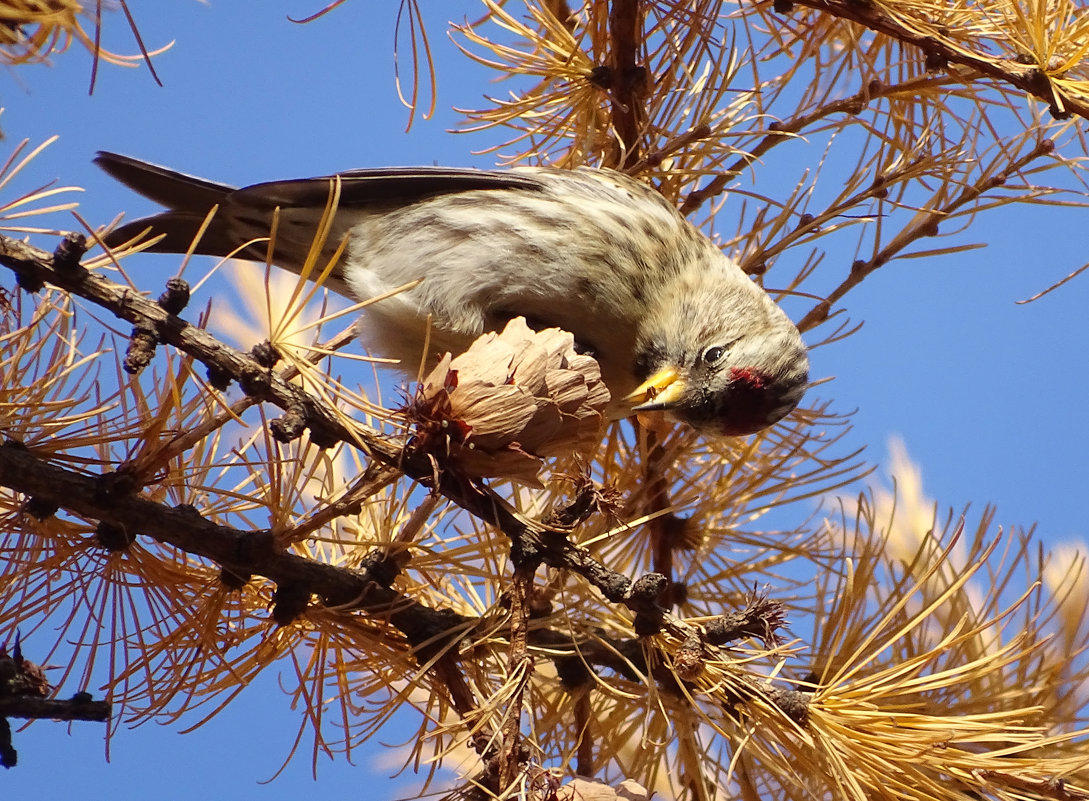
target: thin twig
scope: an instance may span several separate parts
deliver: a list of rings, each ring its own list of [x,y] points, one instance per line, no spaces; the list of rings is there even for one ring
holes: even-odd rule
[[[919,47],[932,62],[959,65],[1022,90],[1048,104],[1054,116],[1063,118],[1073,114],[1089,120],[1089,104],[1083,98],[1067,94],[1060,95],[1040,65],[1022,63],[1015,59],[998,57],[991,54],[977,55],[953,46],[939,37],[926,32],[889,13],[877,3],[854,0],[795,0],[796,4],[854,22],[901,42]]]

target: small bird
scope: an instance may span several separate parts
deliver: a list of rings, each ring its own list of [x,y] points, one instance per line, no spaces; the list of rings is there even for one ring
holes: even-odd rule
[[[433,167],[362,169],[330,176],[263,183],[239,188],[212,182],[125,156],[101,151],[95,162],[114,178],[169,210],[122,226],[106,235],[105,243],[114,248],[147,231],[164,237],[149,251],[186,253],[213,206],[218,208],[194,252],[266,261],[274,211],[279,209],[272,263],[300,274],[335,186],[340,194],[322,257],[332,259],[345,238],[346,244],[327,282],[331,289],[364,301],[421,278],[419,285],[367,307],[358,326],[361,337],[374,353],[399,359],[414,370],[426,346],[435,354],[464,351],[475,338],[521,315],[535,328],[557,327],[573,333],[578,348],[596,358],[613,399],[614,416],[660,410],[702,432],[718,435],[747,435],[779,421],[798,404],[808,381],[808,357],[797,328],[765,292],[654,189],[618,172],[588,168],[569,170],[529,167],[502,171]]]

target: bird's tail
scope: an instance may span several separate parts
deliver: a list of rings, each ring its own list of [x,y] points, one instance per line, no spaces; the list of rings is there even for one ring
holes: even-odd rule
[[[105,235],[104,242],[111,247],[117,247],[148,231],[163,238],[148,249],[153,252],[182,253],[188,251],[198,231],[213,207],[220,206],[235,187],[213,182],[119,154],[100,151],[94,162],[114,178],[145,197],[166,207],[167,211],[124,224]],[[240,244],[227,230],[225,221],[218,224],[214,217],[195,249],[196,253],[217,256],[227,255]]]

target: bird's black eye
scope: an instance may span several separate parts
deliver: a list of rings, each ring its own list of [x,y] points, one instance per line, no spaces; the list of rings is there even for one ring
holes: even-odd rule
[[[726,353],[726,349],[721,346],[713,346],[706,349],[702,356],[703,361],[708,365],[712,366],[721,360]]]

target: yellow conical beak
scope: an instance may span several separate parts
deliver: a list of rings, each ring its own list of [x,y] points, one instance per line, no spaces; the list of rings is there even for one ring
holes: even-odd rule
[[[671,366],[660,370],[651,376],[634,391],[624,398],[624,400],[633,403],[632,410],[637,412],[663,410],[676,406],[681,400],[686,388],[686,384],[679,371]]]

